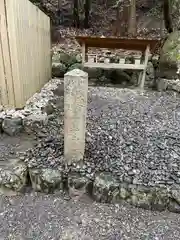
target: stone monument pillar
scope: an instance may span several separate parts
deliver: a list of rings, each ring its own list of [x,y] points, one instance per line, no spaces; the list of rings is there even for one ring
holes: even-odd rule
[[[64,156],[67,162],[69,163],[73,162],[77,162],[83,159],[85,147],[85,137],[86,125],[87,105],[88,83],[88,74],[80,69],[75,69],[65,74],[64,79]]]

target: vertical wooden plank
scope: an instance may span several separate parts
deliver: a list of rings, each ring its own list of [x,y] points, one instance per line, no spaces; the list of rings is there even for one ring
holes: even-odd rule
[[[30,16],[31,22],[30,21],[31,26],[30,29],[31,35],[30,33],[31,37],[30,46],[29,44],[31,51],[31,58],[32,74],[33,72],[32,77],[32,92],[34,93],[36,90],[36,85],[37,73],[36,69],[37,65],[36,60],[36,53],[37,55],[36,49],[37,45],[36,38],[37,36],[36,31],[36,27],[35,29],[37,19],[36,18],[36,12],[33,5],[32,4],[30,8],[30,12],[31,18]]]
[[[26,85],[27,81],[29,81],[27,74],[27,67],[25,58],[26,52],[26,46],[25,48],[26,40],[26,29],[24,25],[25,23],[25,11],[22,9],[25,9],[26,6],[23,5],[24,1],[20,0],[15,0],[16,4],[15,8],[16,12],[16,33],[17,43],[18,53],[19,71],[19,80],[21,84],[22,103],[20,104],[23,106],[28,93],[27,92]]]
[[[0,1],[0,38],[1,44],[0,42],[1,48],[1,52],[0,56],[2,59],[2,63],[4,66],[4,81],[2,77],[0,78],[1,84],[1,90],[2,88],[1,97],[3,98],[3,102],[1,103],[5,106],[3,107],[13,107],[15,103],[14,94],[14,89],[12,73],[12,68],[11,64],[12,64],[10,55],[9,42],[8,29],[6,15],[5,0],[1,0],[3,1]],[[2,70],[2,65],[1,68]]]
[[[49,79],[51,75],[51,71],[50,38],[50,19],[42,12],[35,6],[27,0],[6,0],[6,8],[7,16],[9,41],[10,49],[10,53],[12,65],[12,81],[14,88],[14,105],[17,107],[24,107],[25,101],[41,88]]]
[[[84,42],[82,45],[82,64],[84,64],[86,59],[86,47]]]
[[[51,51],[51,40],[50,27],[51,29],[50,22],[50,18],[46,16],[44,17],[46,17],[45,30],[46,46],[47,51],[46,52],[46,63],[47,75],[47,79],[51,79],[52,75],[51,66],[52,66]]]
[[[4,59],[3,48],[2,43],[3,45],[2,38],[2,32],[1,34],[2,26],[1,28],[2,24],[2,16],[0,13],[0,105],[4,105],[8,104],[7,86],[6,82],[5,65]]]
[[[17,25],[16,9],[16,5],[17,1],[16,0],[12,1],[10,0],[6,0],[6,9],[7,17],[8,29],[9,43],[11,59],[12,67],[12,72],[14,85],[15,105],[17,107],[22,107],[23,105],[23,101],[22,86],[20,81],[20,77],[19,58],[19,52],[17,51],[20,51],[19,46],[20,48],[20,44],[18,44],[17,31],[18,26]]]

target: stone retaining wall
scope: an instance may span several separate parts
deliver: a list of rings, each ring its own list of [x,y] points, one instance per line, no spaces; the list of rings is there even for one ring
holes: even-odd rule
[[[57,104],[63,108],[63,95],[64,89],[63,80],[57,79],[52,79],[42,88],[40,93],[34,94],[27,102],[24,108],[20,110],[11,109],[9,110],[5,110],[1,106],[0,113],[0,133],[5,133],[11,136],[13,136],[25,130],[28,132],[36,130],[43,125],[47,124],[49,116],[53,113],[55,109]]]
[[[96,201],[103,203],[119,203],[126,202],[133,205],[137,207],[141,207],[145,209],[162,211],[163,210],[167,210],[174,212],[180,212],[180,185],[165,188],[158,185],[155,187],[146,186],[142,185],[129,184],[125,182],[120,182],[110,172],[105,172],[97,173],[93,179],[90,179],[84,176],[79,172],[71,169],[69,173],[55,170],[46,170],[44,169],[42,173],[40,169],[37,175],[37,171],[35,176],[38,176],[38,181],[33,179],[34,173],[35,170],[30,170],[30,174],[33,186],[36,191],[45,192],[53,192],[60,189],[63,190],[67,190],[71,196],[78,193],[79,195],[83,194],[87,194]],[[50,178],[47,177],[49,172],[53,173],[52,174]]]
[[[29,159],[25,159],[23,156],[16,160],[9,163],[6,168],[0,169],[0,191],[2,192],[11,190],[12,191],[21,192],[26,187],[29,177],[33,190],[48,193],[52,193],[56,191],[67,191],[71,197],[83,194],[88,194],[95,200],[104,203],[118,203],[127,202],[135,206],[153,210],[167,210],[180,213],[180,184],[175,184],[168,186],[161,186],[161,184],[157,184],[157,186],[152,186],[136,184],[132,184],[125,182],[120,182],[116,176],[109,172],[97,172],[89,176],[82,174],[83,164],[80,166],[76,165],[74,166],[63,164],[63,154],[61,160],[57,159],[62,163],[54,168],[47,166],[31,166],[27,163]],[[63,101],[64,89],[63,80],[57,79],[53,79],[43,87],[40,93],[35,94],[32,98],[28,100],[26,106],[21,110],[9,110],[4,111],[1,109],[0,115],[1,131],[6,133],[11,136],[12,136],[24,130],[28,132],[34,131],[38,131],[43,125],[47,125],[49,117],[55,112],[57,108],[63,107],[64,103]],[[173,89],[172,80],[168,85]],[[173,83],[173,84],[178,85],[177,81]]]
[[[0,189],[2,193],[4,190],[20,192],[26,186],[28,174],[34,191],[46,193],[53,193],[57,191],[68,191],[70,197],[80,196],[87,193],[93,200],[103,203],[119,203],[126,202],[132,205],[146,209],[159,211],[168,210],[173,212],[180,213],[180,186],[178,185],[170,187],[160,187],[162,186],[153,187],[141,185],[129,184],[125,182],[119,182],[116,177],[109,172],[96,173],[96,174],[92,180],[82,175],[77,168],[72,168],[70,167],[65,169],[61,167],[57,167],[57,169],[47,168],[28,168],[23,162],[19,161],[11,170],[7,169],[2,173],[0,171]]]

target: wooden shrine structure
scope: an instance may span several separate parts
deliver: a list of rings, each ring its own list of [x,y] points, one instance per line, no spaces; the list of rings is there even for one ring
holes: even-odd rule
[[[136,70],[140,72],[139,77],[138,84],[141,89],[143,89],[146,75],[146,71],[150,55],[155,53],[155,52],[161,43],[160,39],[155,40],[145,39],[138,39],[116,38],[94,37],[80,36],[76,37],[77,42],[81,45],[82,51],[82,63],[84,67],[94,68],[111,69],[127,69]],[[118,63],[109,62],[111,61],[106,55],[104,62],[100,62],[97,54],[88,54],[88,48],[98,48],[103,49],[101,48],[112,49],[119,49],[133,51],[140,51],[141,55],[139,58],[135,59],[134,63],[126,63],[125,57],[119,57]]]

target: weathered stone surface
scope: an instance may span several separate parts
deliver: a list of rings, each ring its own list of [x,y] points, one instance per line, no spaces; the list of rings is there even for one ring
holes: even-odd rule
[[[62,110],[63,113],[64,111],[64,97],[60,97],[56,98],[49,101],[53,104],[53,107],[54,105],[56,109],[61,110]]]
[[[2,124],[2,128],[5,133],[11,136],[13,136],[19,133],[23,130],[22,119],[17,117],[18,118],[10,118],[6,117],[3,122]]]
[[[88,74],[78,69],[75,69],[65,74],[64,85],[64,155],[67,161],[79,161],[83,159],[85,147],[85,134],[86,126],[87,104],[88,82]]]
[[[167,189],[160,188],[156,188],[152,190],[152,198],[153,196],[152,203],[152,209],[160,211],[164,211],[163,210],[167,209],[167,208],[169,204],[169,194]]]
[[[180,92],[180,81],[178,78],[177,80],[169,81],[168,85],[168,89],[171,90],[178,92]]]
[[[46,113],[42,114],[38,113],[36,114],[32,114],[24,118],[23,123],[25,130],[25,131],[29,132],[30,130],[30,132],[35,130],[35,131],[42,127],[43,126],[47,125],[48,121],[48,117]]]
[[[161,91],[170,90],[170,91],[172,90],[179,93],[180,91],[180,80],[178,79],[174,80],[164,79],[158,79],[157,78],[156,83],[157,90]]]
[[[69,67],[74,64],[78,62],[77,61],[76,55],[72,55],[65,53],[61,53],[60,56],[60,62],[64,64],[65,64],[66,67]]]
[[[180,48],[180,40],[179,42],[180,36],[180,31],[175,31],[169,35],[164,45],[160,54],[159,69],[159,74],[158,72],[159,77],[163,78],[172,79],[176,79],[177,77],[177,61]]]
[[[52,193],[57,190],[62,190],[63,188],[63,182],[62,171],[60,170],[48,168],[40,168],[42,169],[35,168],[31,168],[33,169],[29,169],[29,173],[33,189],[36,191],[38,191],[48,193]]]
[[[72,65],[68,68],[68,71],[71,71],[75,69],[79,69],[83,70],[83,67],[81,63],[76,63]]]
[[[50,100],[47,105],[42,108],[42,113],[46,113],[47,115],[51,115],[54,111],[54,107],[51,102]]]
[[[100,173],[100,174],[96,176],[93,187],[93,196],[96,201],[105,203],[116,202],[119,198],[119,184],[111,174],[112,173],[108,173],[104,172],[105,173]]]
[[[180,213],[180,206],[176,201],[172,200],[171,200],[169,204],[168,209],[170,212]]]
[[[156,80],[156,87],[158,91],[163,91],[167,90],[168,86],[168,82],[167,79],[160,79],[162,78]]]
[[[60,96],[64,96],[64,83],[62,83],[58,85],[56,89],[53,90],[54,95]]]
[[[139,207],[141,207],[147,209],[151,209],[152,201],[153,201],[151,191],[148,187],[135,185],[130,185],[129,187],[130,193],[131,191],[130,197],[127,201],[133,205]]]
[[[127,183],[121,183],[119,189],[119,191],[120,199],[127,200],[131,195],[131,193],[130,188],[129,188]]]
[[[180,203],[180,189],[172,189],[171,191],[171,195],[172,199],[174,199],[179,205]]]
[[[64,77],[64,73],[65,74],[67,69],[65,65],[64,64],[59,62],[60,63],[52,63],[52,76],[55,77]]]
[[[25,164],[18,159],[9,159],[11,160],[1,161],[0,164],[0,188],[5,189],[7,189],[15,191],[20,191],[25,187],[27,179],[27,168]]]
[[[146,76],[145,83],[145,87],[152,88],[154,86],[155,76],[155,72],[154,67],[152,63],[153,62],[149,62],[147,67]]]
[[[77,54],[76,57],[77,64],[78,63],[82,63],[82,58],[81,54]]]
[[[70,174],[69,172],[68,181],[68,190],[69,188],[78,190],[84,193],[91,194],[92,192],[92,183],[87,177],[80,175],[80,173],[75,172],[71,172]]]

